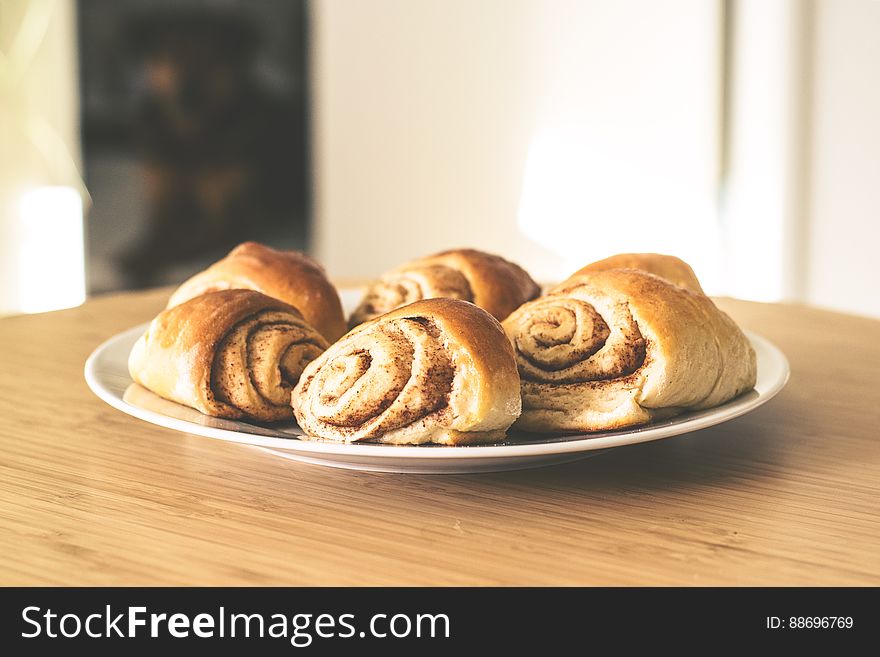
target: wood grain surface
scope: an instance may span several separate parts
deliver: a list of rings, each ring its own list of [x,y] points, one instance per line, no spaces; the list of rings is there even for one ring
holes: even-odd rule
[[[802,307],[721,300],[719,304],[745,327],[766,336],[782,348],[792,363],[792,379],[778,398],[753,413],[723,425],[681,437],[611,450],[578,463],[528,471],[460,476],[374,474],[325,468],[283,460],[249,447],[181,434],[141,422],[109,407],[89,393],[82,376],[83,361],[98,344],[115,333],[151,318],[164,304],[168,290],[100,297],[70,311],[0,319],[0,584],[172,585],[176,584],[409,585],[710,585],[876,585],[880,582],[880,408],[876,374],[880,360],[880,322]]]

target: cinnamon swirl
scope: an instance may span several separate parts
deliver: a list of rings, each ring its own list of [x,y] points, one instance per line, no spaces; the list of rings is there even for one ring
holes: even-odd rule
[[[471,249],[458,249],[444,252],[409,262],[385,274],[368,288],[362,301],[350,317],[349,326],[354,326],[409,303],[428,298],[453,298],[469,301],[485,309],[497,319],[502,320],[521,304],[538,296],[540,288],[522,268],[498,256]]]
[[[692,409],[708,408],[723,403],[754,386],[756,375],[755,353],[738,326],[705,295],[689,291],[655,275],[631,268],[580,272],[543,297],[522,306],[502,323],[514,347],[522,382],[523,412],[515,427],[530,431],[599,431],[646,423]]]
[[[291,391],[306,365],[329,346],[325,339],[307,323],[296,309],[286,303],[251,290],[238,289],[208,292],[160,313],[132,349],[129,360],[129,370],[134,381],[163,397],[194,408],[208,415],[226,418],[247,418],[262,421],[276,421],[293,419],[289,402]]]
[[[404,444],[462,444],[499,441],[521,411],[519,379],[512,349],[499,323],[488,313],[469,302],[444,298],[419,301],[358,326],[307,366],[291,397],[298,425],[313,438],[348,442],[365,441]]]

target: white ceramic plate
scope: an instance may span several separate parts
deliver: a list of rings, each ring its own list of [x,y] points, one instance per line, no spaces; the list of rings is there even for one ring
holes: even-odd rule
[[[132,382],[127,369],[128,355],[134,343],[147,328],[145,323],[114,336],[96,349],[85,363],[85,379],[94,393],[110,405],[128,414],[154,424],[187,433],[254,446],[277,456],[304,462],[352,469],[391,472],[436,473],[482,472],[528,468],[576,460],[609,448],[661,439],[695,431],[733,419],[764,404],[782,389],[789,377],[788,362],[780,350],[764,338],[746,332],[756,352],[758,374],[755,389],[721,406],[712,409],[684,414],[669,420],[634,429],[579,435],[541,435],[513,432],[503,444],[476,446],[406,446],[371,444],[345,444],[300,440],[302,432],[295,423],[260,425],[245,421],[225,420],[206,416],[193,409],[163,399]],[[345,290],[342,295],[344,307],[351,308],[357,300],[357,291]]]

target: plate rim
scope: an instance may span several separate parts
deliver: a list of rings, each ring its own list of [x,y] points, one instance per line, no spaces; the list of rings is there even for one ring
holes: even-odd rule
[[[784,353],[772,342],[752,331],[742,331],[753,345],[770,354],[780,368],[779,374],[765,390],[756,390],[758,396],[748,399],[736,398],[711,409],[709,413],[657,426],[646,425],[608,434],[579,434],[565,436],[562,440],[534,443],[449,446],[403,445],[328,442],[267,436],[197,424],[130,404],[106,386],[98,369],[98,364],[107,351],[125,341],[132,343],[149,327],[149,321],[120,332],[102,342],[87,358],[84,368],[85,382],[95,395],[110,406],[126,414],[155,425],[185,433],[258,447],[316,455],[324,454],[345,455],[355,458],[391,459],[508,459],[600,450],[653,441],[698,431],[732,420],[756,409],[768,402],[784,388],[790,377],[790,365]]]

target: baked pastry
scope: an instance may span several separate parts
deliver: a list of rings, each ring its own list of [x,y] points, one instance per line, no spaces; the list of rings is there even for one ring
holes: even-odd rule
[[[601,271],[586,271],[567,280],[545,296],[523,305],[502,323],[514,346],[522,382],[523,412],[515,427],[529,431],[601,431],[636,425],[676,415],[687,409],[704,409],[720,404],[755,386],[757,360],[749,342],[737,325],[704,294],[692,292],[657,276],[634,269],[613,269]]]
[[[298,425],[311,437],[344,442],[368,441],[402,444],[438,443],[452,445],[501,441],[521,410],[519,382],[513,351],[499,323],[487,312],[470,303],[454,299],[440,298],[416,302],[358,326],[307,366],[291,397]]]
[[[684,261],[674,256],[649,253],[630,253],[615,255],[590,264],[577,271],[570,278],[576,277],[583,273],[616,269],[636,269],[648,272],[693,292],[702,294],[703,290],[692,268]]]
[[[252,290],[237,289],[211,292],[196,297],[162,312],[153,320],[145,334],[134,345],[129,358],[129,370],[133,380],[162,397],[194,408],[208,415],[226,418],[247,418],[262,421],[291,420],[290,393],[307,363],[322,353],[328,346],[327,341],[307,323],[296,309],[283,302]]]
[[[443,252],[409,262],[383,275],[368,288],[361,303],[352,314],[349,321],[351,327],[414,301],[431,298],[453,298],[469,301],[484,309],[500,321],[523,303],[540,295],[540,288],[523,268],[498,256],[471,249],[457,249]]]
[[[236,247],[225,257],[183,283],[172,295],[167,307],[171,308],[206,292],[227,289],[252,289],[287,303],[298,309],[308,323],[332,343],[346,331],[345,319],[337,291],[327,278],[322,266],[301,252],[292,251],[279,251],[255,242],[246,242]]]

